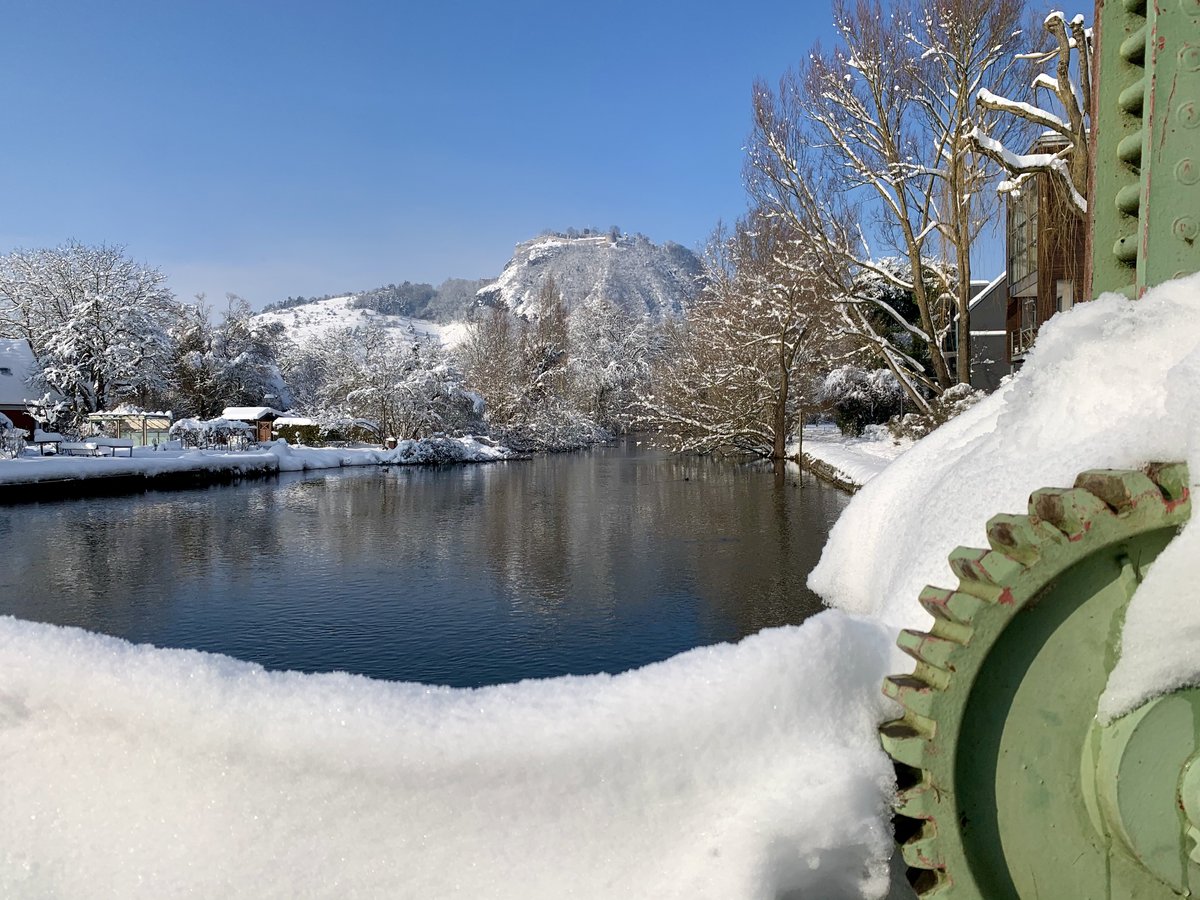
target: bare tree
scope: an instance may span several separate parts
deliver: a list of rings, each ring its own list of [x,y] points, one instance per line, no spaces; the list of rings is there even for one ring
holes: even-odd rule
[[[985,76],[1006,84],[1014,38],[1023,8],[1020,0],[936,0],[932,4],[908,0],[886,6],[878,0],[837,0],[834,11],[839,43],[831,53],[815,47],[802,69],[786,74],[775,91],[761,82],[754,87],[755,125],[747,167],[751,188],[761,202],[821,239],[840,271],[831,273],[844,290],[830,292],[846,309],[847,328],[865,346],[874,346],[918,409],[956,381],[969,381],[969,347],[963,347],[956,372],[949,371],[942,344],[957,310],[960,345],[969,343],[970,247],[989,211],[980,187],[987,175],[975,145],[967,140],[982,114],[969,100]],[[878,300],[856,295],[854,284],[880,279],[913,298],[915,316],[906,317]],[[868,305],[900,324],[906,340],[890,341],[853,307]],[[907,265],[880,264],[899,255]],[[872,240],[884,251],[878,257],[871,249]]]
[[[929,134],[921,106],[914,100],[921,90],[922,63],[907,37],[918,28],[912,7],[906,3],[887,8],[878,0],[835,0],[834,21],[841,45],[828,55],[815,47],[804,75],[802,107],[827,162],[840,177],[843,191],[865,191],[870,210],[876,211],[875,231],[909,260],[912,279],[905,287],[911,291],[918,311],[917,327],[931,350],[932,381],[942,390],[953,383],[940,347],[948,322],[949,277],[926,249],[939,224],[937,203],[940,184],[935,174],[946,146],[945,135]],[[861,256],[856,263],[869,267],[867,260]]]
[[[1077,15],[1069,23],[1061,12],[1053,12],[1045,18],[1044,27],[1055,43],[1049,50],[1035,49],[1019,56],[1036,64],[1054,63],[1054,75],[1042,71],[1034,78],[1031,87],[1036,99],[1038,91],[1046,91],[1051,102],[1042,106],[1010,98],[983,87],[977,92],[977,102],[982,108],[1014,117],[1040,129],[1052,132],[1058,138],[1057,145],[1046,153],[1015,153],[987,126],[976,127],[969,138],[978,149],[998,162],[1011,175],[997,186],[1000,193],[1018,192],[1025,181],[1037,173],[1048,173],[1072,200],[1068,207],[1081,220],[1087,215],[1087,183],[1090,153],[1088,135],[1092,119],[1091,73],[1092,35],[1082,15]]]
[[[970,384],[971,249],[983,226],[997,214],[998,198],[984,187],[995,172],[990,157],[980,153],[972,136],[983,128],[1005,136],[1016,130],[1010,118],[998,116],[992,108],[972,102],[984,82],[1001,91],[1014,89],[1022,69],[1012,55],[1022,35],[1023,0],[931,0],[916,7],[908,40],[917,59],[913,97],[937,151],[936,165],[930,170],[940,185],[940,199],[935,213],[947,260],[953,267],[957,354],[956,382]]]
[[[779,460],[785,457],[787,443],[802,421],[810,383],[823,371],[831,346],[836,308],[822,301],[820,273],[800,263],[816,256],[804,236],[790,231],[785,220],[758,213],[739,223],[731,237],[718,232],[706,253],[707,288],[689,311],[685,323],[667,326],[667,346],[651,376],[651,389],[642,399],[642,424],[666,436],[669,445],[678,451],[746,453]]]
[[[547,279],[540,289],[533,320],[517,316],[501,304],[494,307],[475,326],[459,351],[470,387],[486,400],[488,421],[496,438],[520,450],[572,449],[607,438],[608,434],[577,404],[576,369],[570,365],[572,354],[570,322],[562,296],[552,279]]]
[[[841,321],[840,333],[893,372],[911,403],[919,410],[928,411],[928,396],[941,390],[926,361],[930,355],[941,354],[940,332],[923,329],[918,317],[902,307],[897,298],[913,296],[911,266],[892,257],[873,258],[861,225],[865,209],[844,186],[843,174],[824,162],[825,153],[812,136],[805,110],[805,87],[798,74],[789,72],[781,80],[777,93],[760,82],[754,92],[754,130],[748,150],[746,176],[750,191],[764,213],[786,222],[795,234],[803,234],[816,251],[806,264],[821,278],[824,298],[836,308]]]
[[[521,349],[523,325],[504,305],[496,305],[483,311],[483,316],[470,327],[466,340],[457,350],[462,361],[468,384],[486,399],[489,419],[500,424],[516,420],[521,394]]]

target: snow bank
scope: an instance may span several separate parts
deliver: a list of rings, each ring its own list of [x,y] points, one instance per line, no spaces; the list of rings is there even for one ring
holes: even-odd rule
[[[624,675],[553,679],[469,691],[380,682],[356,676],[274,673],[220,656],[139,646],[81,631],[0,618],[0,895],[7,896],[382,896],[404,898],[738,898],[882,896],[892,844],[885,810],[892,772],[874,737],[891,634],[833,610],[797,628],[774,629],[736,644],[701,648]]]
[[[370,465],[399,465],[497,461],[512,458],[512,451],[477,438],[468,436],[431,438],[401,441],[395,450],[360,448],[322,448],[290,447],[284,439],[273,442],[258,450],[230,452],[200,450],[180,451],[137,448],[133,457],[100,457],[38,456],[34,450],[17,460],[0,460],[0,484],[15,484],[134,475],[150,477],[175,473],[203,471],[244,473],[258,471],[299,471]]]
[[[149,448],[137,448],[133,457],[120,456],[112,457],[40,456],[30,450],[17,459],[0,460],[0,484],[24,484],[40,482],[136,475],[151,477],[176,473],[202,471],[243,473],[275,469],[275,460],[265,452],[155,451]]]
[[[814,426],[803,429],[803,442],[789,447],[789,455],[799,452],[826,465],[846,483],[861,487],[883,471],[912,446],[912,440],[896,441],[885,429],[876,427],[861,437],[845,436],[834,426]]]
[[[1044,327],[1022,371],[998,392],[927,437],[859,492],[836,524],[809,585],[833,605],[873,617],[893,627],[927,625],[931,620],[916,602],[924,584],[955,585],[945,559],[956,545],[985,546],[984,522],[997,512],[1024,512],[1029,492],[1042,486],[1070,486],[1079,470],[1100,467],[1137,467],[1154,460],[1188,459],[1193,480],[1200,478],[1200,275],[1157,287],[1136,303],[1111,294],[1057,316]],[[1200,680],[1200,595],[1194,565],[1200,557],[1200,528],[1193,521],[1156,564],[1130,604],[1120,660],[1101,706],[1113,715],[1154,694]]]
[[[400,441],[395,449],[387,450],[364,448],[322,448],[292,447],[283,439],[272,442],[264,452],[273,456],[280,471],[297,471],[368,465],[403,465],[498,461],[508,459],[514,455],[511,450],[471,436],[461,437],[440,437]]]

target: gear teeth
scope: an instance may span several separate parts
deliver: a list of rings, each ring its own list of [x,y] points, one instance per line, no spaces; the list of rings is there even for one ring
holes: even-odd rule
[[[926,667],[940,673],[944,677],[926,680],[948,681],[949,673],[953,671],[953,654],[962,647],[961,642],[935,634],[906,629],[898,635],[897,644],[900,649]],[[934,685],[940,688],[946,687],[944,683]],[[922,671],[921,676],[926,676],[930,673]]]
[[[969,636],[969,626],[975,616],[985,604],[983,600],[971,594],[931,586],[927,586],[922,591],[918,599],[921,606],[938,620],[938,625],[951,624],[963,626],[967,629],[966,635],[946,635],[955,638],[962,638],[961,643]]]
[[[922,771],[922,780],[908,788],[898,791],[894,809],[896,813],[909,819],[924,821],[934,820],[943,810],[944,805],[939,792],[928,779],[928,774]]]
[[[1035,523],[1026,515],[999,514],[993,517],[987,523],[986,530],[990,547],[1028,567],[1040,559],[1043,545],[1048,541],[1062,541],[1061,532],[1042,523]]]
[[[939,897],[948,898],[950,895],[949,891],[952,883],[944,870],[916,870],[920,872],[918,877],[910,882],[912,889],[922,900]]]
[[[929,737],[912,722],[906,718],[889,721],[879,727],[881,741],[886,752],[895,760],[918,769],[925,759],[926,749]]]
[[[975,685],[981,658],[990,653],[998,635],[1029,601],[1076,561],[1126,538],[1166,526],[1180,527],[1190,513],[1189,476],[1184,464],[1152,464],[1140,472],[1097,469],[1081,473],[1071,489],[1042,489],[1030,495],[1028,515],[998,515],[987,521],[988,550],[960,547],[949,556],[950,567],[960,581],[956,589],[925,587],[918,602],[934,619],[927,631],[903,630],[896,643],[917,662],[913,672],[886,678],[882,692],[902,705],[904,715],[879,727],[881,743],[896,765],[895,834],[908,868],[908,881],[921,899],[980,896],[963,844],[961,831],[967,827],[956,797],[963,711]]]
[[[1036,491],[1030,496],[1029,505],[1030,518],[1035,521],[1048,522],[1073,541],[1081,539],[1091,528],[1093,520],[1101,516],[1112,515],[1112,511],[1106,503],[1095,495],[1079,488],[1063,489],[1047,488]]]
[[[904,706],[907,712],[906,717],[921,730],[932,733],[934,726],[932,715],[933,696],[939,689],[920,675],[890,675],[884,680],[883,693]]]
[[[938,851],[937,840],[937,826],[935,820],[928,820],[918,832],[901,846],[901,851],[906,863],[913,868],[929,870],[944,870],[946,864]],[[927,896],[923,892],[921,896]]]
[[[1025,566],[1007,555],[993,550],[983,550],[975,548],[959,547],[950,554],[949,563],[952,570],[959,578],[959,590],[990,602],[1012,603],[1011,595],[1003,586],[1012,582],[1025,571]]]
[[[1152,463],[1145,468],[1145,473],[1159,488],[1170,503],[1186,502],[1190,497],[1188,470],[1186,464],[1178,463]]]
[[[1161,504],[1164,497],[1158,486],[1144,473],[1121,470],[1091,470],[1081,473],[1076,480],[1074,488],[1084,490],[1101,499],[1118,514],[1128,513],[1143,503],[1150,502]]]

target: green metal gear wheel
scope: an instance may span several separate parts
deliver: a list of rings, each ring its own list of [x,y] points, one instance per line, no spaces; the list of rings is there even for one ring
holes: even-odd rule
[[[1102,898],[1190,896],[1189,883],[1200,893],[1199,832],[1180,794],[1181,781],[1200,784],[1200,739],[1200,690],[1169,695],[1175,705],[1154,702],[1106,727],[1096,723],[1097,702],[1115,661],[1125,607],[1146,569],[1191,514],[1187,470],[1182,464],[1162,464],[1139,471],[1091,471],[1080,474],[1073,489],[1042,489],[1031,495],[1027,516],[999,515],[987,522],[988,550],[959,548],[950,555],[950,566],[960,581],[957,590],[925,588],[919,601],[935,620],[930,632],[902,631],[898,645],[918,661],[913,674],[888,677],[883,691],[903,705],[903,716],[880,727],[884,747],[898,764],[897,828],[911,883],[920,896],[944,898]]]

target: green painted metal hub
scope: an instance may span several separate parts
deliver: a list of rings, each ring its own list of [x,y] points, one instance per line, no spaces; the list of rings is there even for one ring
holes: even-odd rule
[[[1097,833],[1114,844],[1176,894],[1189,897],[1200,885],[1200,863],[1196,840],[1200,809],[1200,766],[1191,765],[1200,747],[1200,690],[1184,690],[1155,700],[1108,725],[1094,725],[1086,741],[1080,767],[1085,802]]]
[[[949,561],[960,582],[956,590],[926,588],[920,602],[935,618],[930,632],[903,631],[898,644],[917,660],[914,673],[887,679],[883,690],[904,706],[904,716],[880,728],[884,746],[897,762],[901,778],[897,809],[899,825],[910,824],[902,849],[915,887],[922,896],[963,898],[1068,897],[1171,897],[1194,880],[1186,860],[1188,824],[1176,792],[1197,742],[1170,739],[1157,756],[1147,755],[1168,719],[1146,711],[1135,728],[1129,716],[1105,730],[1094,725],[1097,702],[1112,667],[1125,608],[1144,571],[1190,515],[1186,468],[1167,464],[1141,472],[1099,471],[1082,473],[1073,489],[1035,491],[1026,516],[996,516],[987,525],[990,550],[958,548]],[[1170,774],[1134,778],[1148,766],[1157,770],[1170,763]]]

